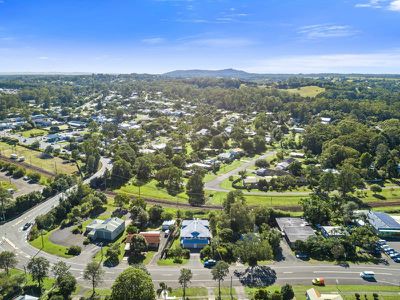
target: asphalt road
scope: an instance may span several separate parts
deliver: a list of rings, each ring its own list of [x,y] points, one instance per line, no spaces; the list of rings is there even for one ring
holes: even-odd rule
[[[393,285],[398,286],[400,278],[400,265],[392,264],[387,266],[383,265],[351,265],[347,268],[330,264],[318,264],[292,260],[279,262],[269,265],[276,273],[277,278],[275,282],[279,284],[288,282],[292,284],[301,284],[310,285],[312,279],[316,277],[324,277],[327,285],[363,284],[368,285]],[[16,219],[0,226],[0,251],[8,250],[16,253],[19,261],[19,267],[22,268],[26,265],[31,257],[39,255],[48,259],[52,265],[61,260],[71,265],[71,271],[81,284],[89,287],[90,283],[83,281],[83,270],[88,261],[87,257],[76,257],[69,259],[62,258],[39,251],[28,243],[26,239],[27,235],[27,231],[22,231],[22,226],[27,222],[33,221],[39,215],[48,212],[52,207],[56,205],[60,199],[65,194],[60,194],[51,198],[45,202],[35,207]],[[178,281],[180,269],[186,266],[178,267],[169,266],[163,267],[155,265],[151,265],[147,267],[156,285],[162,281],[173,287],[179,286]],[[189,266],[193,273],[193,278],[191,281],[191,286],[203,286],[205,287],[216,286],[216,282],[212,280],[211,274],[210,270],[202,267],[200,263],[193,262]],[[121,272],[128,266],[124,260],[120,265],[114,268],[105,268],[105,275],[102,287],[110,287],[117,276]],[[97,177],[102,175],[106,169],[112,167],[109,159],[101,158],[102,168],[95,174],[84,182],[89,182],[92,178]],[[360,278],[359,273],[366,270],[373,271],[376,273],[376,282],[367,282]],[[242,265],[236,265],[230,267],[230,274],[233,278],[232,282],[234,286],[240,286],[241,284],[238,279],[233,273],[236,270],[243,271],[247,268]],[[230,280],[228,276],[225,284]]]

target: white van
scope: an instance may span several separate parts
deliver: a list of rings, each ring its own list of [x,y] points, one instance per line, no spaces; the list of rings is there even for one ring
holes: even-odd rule
[[[370,279],[375,278],[375,273],[372,271],[364,271],[360,273],[360,277],[366,279]]]

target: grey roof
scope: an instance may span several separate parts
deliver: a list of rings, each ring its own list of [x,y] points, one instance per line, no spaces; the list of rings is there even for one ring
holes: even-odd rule
[[[211,238],[211,234],[209,230],[209,222],[206,220],[200,220],[196,219],[194,220],[185,220],[182,222],[181,237],[182,238]]]
[[[87,226],[88,227],[91,229],[100,230],[104,230],[113,231],[115,230],[122,225],[125,221],[119,218],[113,217],[115,218],[109,218],[104,221],[96,219],[92,223]]]
[[[400,230],[400,224],[388,214],[381,212],[369,212],[367,216],[369,222],[374,228],[378,230],[383,229],[391,229]]]
[[[300,240],[304,241],[306,240],[311,236],[315,236],[314,230],[311,227],[304,219],[298,218],[293,218],[287,217],[289,218],[283,217],[285,218],[276,218],[277,223],[281,231],[283,231],[285,234],[290,243],[294,243],[295,241]]]

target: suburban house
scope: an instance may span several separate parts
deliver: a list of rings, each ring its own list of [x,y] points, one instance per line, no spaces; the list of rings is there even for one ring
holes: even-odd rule
[[[299,240],[302,241],[306,241],[310,237],[315,235],[315,233],[311,226],[303,219],[301,218],[285,217],[280,218],[276,218],[276,221],[280,230],[284,235],[290,247],[293,247],[295,242]]]
[[[275,169],[277,170],[281,170],[286,171],[291,163],[292,163],[296,160],[293,158],[288,158],[286,159],[281,162],[277,163]]]
[[[321,294],[320,292],[313,288],[306,290],[306,299],[309,300],[343,300],[343,297],[339,294]]]
[[[381,237],[386,238],[400,238],[400,223],[397,221],[391,216],[385,213],[381,212],[375,212],[369,211],[367,214],[367,219],[368,221],[375,230],[377,234]]]
[[[170,226],[174,226],[176,223],[176,221],[174,220],[167,220],[163,222],[162,225],[162,231],[164,231],[169,230]]]
[[[186,220],[182,221],[180,239],[180,243],[182,248],[193,249],[201,249],[210,243],[211,237],[212,239],[211,233],[209,229],[209,224],[208,220],[193,219],[195,220]]]
[[[149,249],[155,249],[155,250],[159,248],[161,238],[160,231],[149,231],[145,232],[140,232],[139,235],[143,236],[146,241],[147,245]]]
[[[253,176],[250,176],[243,179],[243,186],[245,186],[247,188],[253,188],[257,187],[258,181],[257,177]]]
[[[348,234],[347,233],[341,226],[322,226],[320,227],[322,235],[326,238],[337,237],[342,237]]]
[[[17,297],[13,300],[38,300],[39,298],[34,296],[28,295],[22,295]]]
[[[125,221],[119,218],[113,217],[115,218],[109,218],[105,221],[97,219],[93,220],[86,228],[86,232],[89,238],[93,240],[99,239],[101,240],[112,241],[116,239],[125,229]]]
[[[235,155],[231,152],[224,152],[226,153],[222,153],[218,155],[218,159],[223,162],[228,162],[228,163],[233,161],[235,159]]]

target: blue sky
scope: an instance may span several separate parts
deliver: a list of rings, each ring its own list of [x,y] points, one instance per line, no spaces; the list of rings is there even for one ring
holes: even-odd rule
[[[0,0],[0,72],[65,72],[160,73],[177,69],[213,69],[232,68],[261,73],[360,72],[367,73],[400,73],[400,0],[154,0]]]

